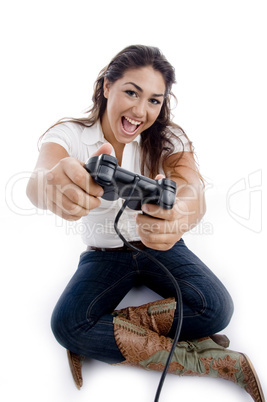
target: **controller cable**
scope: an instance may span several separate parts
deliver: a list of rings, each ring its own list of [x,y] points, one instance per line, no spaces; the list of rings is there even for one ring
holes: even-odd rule
[[[173,284],[176,291],[177,299],[178,321],[176,329],[172,347],[171,349],[163,371],[161,377],[157,390],[155,397],[154,402],[158,402],[159,398],[165,378],[167,374],[176,345],[179,339],[182,325],[183,317],[183,307],[182,296],[180,288],[177,282],[173,276],[165,266],[154,257],[147,252],[138,248],[134,246],[125,239],[119,230],[117,226],[120,218],[126,207],[130,201],[138,182],[141,178],[136,174],[133,184],[133,186],[130,192],[116,216],[114,223],[114,228],[117,234],[127,247],[144,255],[157,265],[169,278]]]

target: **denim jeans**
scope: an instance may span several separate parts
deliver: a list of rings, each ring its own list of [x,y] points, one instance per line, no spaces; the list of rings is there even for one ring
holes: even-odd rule
[[[53,333],[60,344],[75,353],[109,363],[118,363],[124,360],[115,342],[113,330],[113,312],[124,297],[134,286],[141,284],[146,286],[165,298],[176,296],[173,284],[163,271],[140,252],[122,252],[88,251],[81,254],[78,268],[60,298],[53,312],[51,323]],[[180,340],[188,340],[208,336],[220,331],[228,325],[233,312],[233,301],[224,286],[208,267],[193,253],[189,250],[182,239],[170,250],[164,251],[145,249],[167,267],[179,284],[183,299],[183,321]],[[178,317],[176,312],[172,328],[168,336],[173,337]]]

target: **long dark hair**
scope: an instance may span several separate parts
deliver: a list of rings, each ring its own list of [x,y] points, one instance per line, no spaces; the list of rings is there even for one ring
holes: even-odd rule
[[[151,127],[141,133],[141,173],[147,172],[150,177],[155,177],[166,160],[174,151],[173,137],[180,142],[183,150],[183,142],[172,132],[172,128],[179,129],[183,134],[187,138],[181,127],[171,121],[171,98],[176,99],[171,90],[172,86],[175,82],[175,70],[158,48],[149,46],[139,45],[132,45],[124,49],[116,55],[106,67],[101,70],[95,82],[92,100],[93,104],[89,110],[85,112],[88,116],[84,118],[66,118],[62,119],[52,126],[53,127],[66,121],[78,123],[89,127],[95,124],[97,120],[101,120],[106,108],[107,100],[104,96],[103,90],[104,78],[107,78],[110,83],[113,83],[122,77],[127,70],[139,68],[148,66],[152,66],[154,70],[158,71],[162,74],[166,88],[163,104],[159,116]],[[190,141],[189,143],[192,152],[193,151]],[[182,157],[183,151],[180,157]]]

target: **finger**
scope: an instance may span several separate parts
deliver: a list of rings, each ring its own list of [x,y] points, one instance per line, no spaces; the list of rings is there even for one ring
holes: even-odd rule
[[[155,178],[155,180],[159,180],[165,178],[165,175],[161,174],[158,174]]]
[[[157,218],[148,217],[148,216],[140,214],[138,214],[136,218],[136,224],[140,232],[145,233],[161,233],[165,231],[165,221]]]
[[[87,216],[90,211],[90,207],[88,204],[88,208],[86,208],[82,206],[71,201],[65,194],[61,194],[61,201],[58,196],[57,203],[62,209],[65,213],[70,215],[82,217],[83,216]],[[100,201],[98,199],[92,198],[96,200],[96,202],[100,203]]]
[[[89,200],[90,196],[79,187],[69,180],[68,176],[64,176],[62,182],[57,184],[49,184],[47,187],[47,198],[52,200],[56,203],[61,204],[63,195],[69,200],[69,204],[72,203],[80,206],[86,209],[90,208],[89,207]]]
[[[88,190],[85,190],[91,195],[93,195],[97,197],[101,197],[103,195],[104,191],[102,187],[94,181],[88,172],[87,171],[87,176],[88,174],[90,178],[88,184]],[[102,154],[111,154],[114,149],[110,143],[105,143],[94,153],[90,156],[99,156]]]
[[[83,167],[83,163],[77,160],[74,159],[63,162],[63,166],[64,174],[67,176],[71,183],[73,183],[88,194],[97,197],[103,195],[103,191],[102,187],[97,184]],[[63,187],[69,184],[69,180],[65,180],[62,184],[62,188]]]
[[[84,163],[77,160],[73,160],[72,162],[65,165],[65,172],[72,182],[79,186],[82,189],[89,194],[94,196],[99,197],[103,195],[103,191],[102,187],[95,182],[84,168]],[[94,154],[93,152],[92,156],[98,156],[104,153],[109,154],[112,152],[113,148],[110,143],[104,143]],[[89,181],[88,179],[89,176]]]
[[[169,209],[165,209],[163,208],[158,205],[150,204],[143,204],[142,207],[142,211],[152,217],[167,220],[172,220],[176,219],[176,212],[175,208]]]
[[[147,247],[158,250],[167,250],[171,248],[176,242],[177,241],[177,237],[173,235],[172,237],[167,237],[164,235],[157,235],[152,236],[147,236],[149,237],[143,236],[141,237],[142,243],[146,245]]]
[[[151,218],[147,221],[142,220],[142,216],[136,218],[136,223],[139,235],[143,235],[147,236],[151,234],[161,234],[166,235],[168,236],[173,234],[176,235],[180,232],[180,228],[179,221],[177,220],[171,221],[155,219]]]
[[[86,185],[88,182],[88,176],[83,166],[82,162],[74,158],[67,157],[61,160],[58,165],[55,166],[46,176],[48,186],[60,186],[65,187],[63,186],[70,184],[68,183],[73,183],[81,187],[86,191]]]
[[[60,189],[61,193],[65,195],[70,202],[83,208],[89,210],[94,208],[94,204],[100,205],[100,201],[95,197],[90,195],[77,186],[72,183],[69,183],[63,187],[60,187]]]
[[[92,156],[98,156],[102,154],[111,154],[113,150],[113,148],[111,144],[109,143],[104,143],[96,152],[91,155]]]
[[[71,200],[58,190],[56,190],[54,194],[54,196],[52,200],[51,198],[52,203],[53,203],[57,206],[59,210],[61,210],[67,215],[79,217],[88,215],[89,211],[87,208],[87,210],[79,205],[75,204]]]
[[[54,203],[61,210],[63,211],[65,215],[74,216],[79,218],[83,216],[87,216],[91,208],[92,209],[96,208],[100,205],[100,201],[98,198],[87,196],[88,198],[86,205],[80,205],[76,203],[71,200],[63,193],[57,188],[56,190],[55,188],[53,194],[50,198],[53,204]]]
[[[80,219],[82,217],[78,216],[75,216],[65,213],[57,204],[52,201],[50,201],[48,205],[48,209],[58,216],[69,221],[76,221]]]

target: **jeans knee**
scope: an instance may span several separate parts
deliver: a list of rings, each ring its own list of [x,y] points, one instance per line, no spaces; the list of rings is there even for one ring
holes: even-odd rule
[[[67,349],[69,349],[69,346],[71,342],[70,337],[71,339],[72,330],[70,325],[71,321],[71,318],[69,312],[63,311],[60,309],[56,307],[53,312],[51,318],[51,329],[56,339],[61,345]]]
[[[229,293],[225,291],[225,295],[221,295],[219,303],[216,304],[216,307],[213,315],[214,317],[214,333],[222,330],[227,327],[230,322],[233,315],[234,309],[234,304],[232,299]]]
[[[229,324],[234,312],[234,305],[233,300],[229,294],[228,295],[227,302],[224,304],[226,304],[225,309],[225,327]]]
[[[75,353],[82,354],[82,350],[84,345],[85,340],[90,343],[91,332],[96,322],[94,319],[87,319],[87,317],[82,317],[78,309],[73,309],[69,308],[63,304],[63,305],[58,304],[55,308],[52,314],[51,319],[51,329],[57,341],[65,348],[70,350]]]

